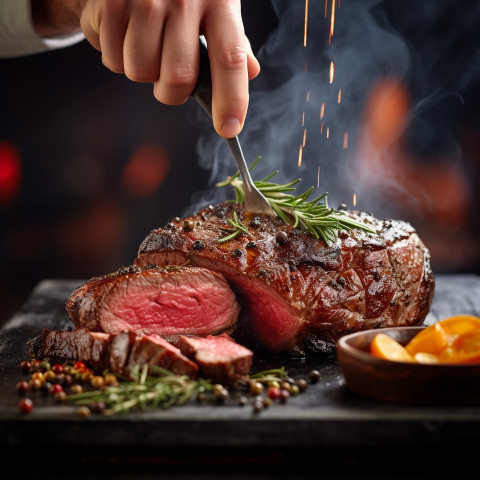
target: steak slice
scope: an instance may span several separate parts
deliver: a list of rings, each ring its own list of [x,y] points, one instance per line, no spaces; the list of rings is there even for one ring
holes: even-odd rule
[[[238,378],[249,374],[253,361],[253,352],[245,347],[235,342],[231,337],[225,334],[215,336],[199,337],[193,337],[181,336],[178,340],[176,344],[183,354],[197,363],[200,369],[200,375],[222,385],[233,385]]]
[[[34,339],[30,347],[30,354],[33,358],[58,362],[71,362],[82,361],[95,372],[100,372],[106,369],[128,378],[135,378],[135,373],[142,370],[145,365],[163,367],[178,375],[186,375],[192,378],[197,378],[199,367],[188,358],[182,354],[180,350],[156,335],[137,335],[130,331],[127,331],[112,335],[101,332],[91,332],[84,328],[71,331],[63,331],[44,329],[41,334]],[[153,374],[149,368],[148,372]]]
[[[110,351],[110,335],[100,332],[90,332],[85,328],[69,331],[61,331],[44,329],[41,334],[33,340],[30,346],[30,355],[34,358],[60,363],[82,361],[91,368],[96,371],[100,371],[107,368]]]
[[[253,347],[259,345],[273,352],[303,353],[307,350],[322,352],[333,352],[338,338],[345,334],[364,329],[421,324],[429,311],[434,294],[434,278],[430,265],[430,254],[413,227],[407,222],[389,219],[379,220],[368,214],[344,211],[346,214],[373,227],[378,234],[370,234],[358,229],[339,232],[338,238],[331,247],[300,227],[293,229],[278,218],[270,216],[254,216],[235,203],[225,203],[215,206],[210,206],[184,219],[169,223],[166,227],[153,230],[140,245],[135,264],[141,267],[151,264],[162,266],[187,264],[219,272],[230,283],[242,307],[241,325],[234,334],[237,340],[243,336],[241,343]],[[231,228],[228,222],[235,211],[253,237],[242,234],[229,241],[218,242]]]
[[[86,328],[91,331],[101,331],[111,334],[116,334],[128,329],[139,334],[158,334],[163,336],[186,335],[205,335],[233,331],[236,325],[240,307],[233,292],[221,274],[203,268],[182,266],[157,267],[153,266],[130,266],[109,274],[93,278],[73,291],[66,304],[67,313],[77,328]]]
[[[152,373],[150,367],[155,366],[162,367],[176,374],[186,375],[192,378],[197,378],[199,368],[198,365],[182,354],[180,350],[168,342],[158,335],[153,334],[151,335],[141,335],[137,336],[132,347],[128,361],[125,366],[125,372],[128,377],[132,377],[137,369],[141,370],[146,364],[148,367],[148,374]]]

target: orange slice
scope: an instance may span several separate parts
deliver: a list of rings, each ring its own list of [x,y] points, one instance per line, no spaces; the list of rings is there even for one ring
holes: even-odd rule
[[[424,364],[435,364],[440,362],[439,358],[437,355],[430,353],[423,352],[419,352],[414,355],[414,358],[416,362]]]
[[[441,322],[438,322],[417,333],[406,345],[405,348],[412,356],[418,353],[423,352],[437,355],[445,349],[448,345],[448,336],[441,324]]]
[[[383,333],[376,334],[370,345],[370,353],[379,358],[393,361],[414,362],[414,358],[410,354],[403,346],[394,339],[388,335]]]
[[[480,363],[480,329],[475,329],[477,330],[470,331],[461,335],[447,348],[442,352],[439,358],[441,362],[452,363]]]
[[[445,332],[449,335],[453,335],[456,337],[462,334],[476,329],[480,329],[480,318],[472,315],[461,314],[463,315],[456,315],[445,319],[439,322]]]

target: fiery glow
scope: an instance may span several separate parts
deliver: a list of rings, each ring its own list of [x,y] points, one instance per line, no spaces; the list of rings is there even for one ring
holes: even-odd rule
[[[317,188],[319,187],[320,183],[320,166],[318,166],[317,175]]]
[[[348,132],[345,132],[343,138],[343,148],[344,150],[348,148]]]
[[[331,15],[330,26],[329,39],[328,43],[330,44],[332,38],[334,34],[334,30],[335,14],[335,0],[332,0]]]
[[[338,92],[338,96],[337,101],[339,105],[341,102],[342,91],[340,88]]]
[[[305,10],[304,29],[304,47],[306,47],[307,43],[308,16],[308,0],[305,0]]]
[[[329,127],[327,127],[326,132],[326,137],[328,140],[330,131]]]
[[[332,60],[330,63],[329,77],[329,81],[331,85],[333,83],[334,75],[334,63]]]
[[[304,148],[306,144],[306,139],[307,131],[308,130],[304,129],[303,138],[302,147]]]
[[[325,102],[322,102],[320,110],[320,119],[323,119],[325,111]]]
[[[305,111],[303,111],[302,114],[302,126],[304,126],[305,122]]]
[[[329,0],[325,0],[324,13],[325,18],[327,18],[328,1]]]
[[[322,120],[320,127],[320,133],[323,133],[323,122]]]
[[[307,93],[306,97],[306,101],[309,102],[310,100],[310,93],[311,95],[310,89]]]
[[[355,207],[357,203],[357,198],[355,192],[353,195],[353,206]]]
[[[300,167],[302,163],[302,158],[303,148],[301,144],[299,148],[298,163],[298,167]]]

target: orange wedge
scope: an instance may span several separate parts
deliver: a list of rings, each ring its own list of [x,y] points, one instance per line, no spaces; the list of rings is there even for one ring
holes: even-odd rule
[[[414,356],[415,361],[419,363],[426,364],[434,364],[439,363],[439,356],[431,353],[421,352],[417,352]]]
[[[453,343],[440,354],[439,358],[441,362],[452,363],[480,363],[480,329],[476,329],[460,335]]]
[[[413,356],[418,353],[423,352],[437,355],[448,346],[448,336],[441,324],[441,322],[437,322],[423,330],[416,335],[406,344],[405,349]]]
[[[370,353],[375,356],[382,359],[394,361],[413,362],[415,361],[412,356],[403,346],[390,336],[383,333],[376,334],[370,345]]]
[[[456,315],[445,319],[439,322],[445,332],[449,335],[453,335],[456,337],[463,334],[476,329],[480,329],[480,318],[472,315],[461,314],[463,315]]]

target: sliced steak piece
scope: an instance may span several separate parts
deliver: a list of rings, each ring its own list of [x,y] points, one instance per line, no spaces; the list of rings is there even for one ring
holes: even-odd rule
[[[249,374],[252,366],[253,358],[253,352],[245,347],[235,342],[231,337],[225,334],[215,336],[199,337],[193,337],[181,336],[176,344],[183,354],[196,362],[199,366],[201,376],[210,379],[215,383],[219,383],[226,386],[233,385],[238,378]]]
[[[147,266],[143,268],[131,266],[109,274],[93,278],[73,291],[66,304],[67,311],[76,328],[86,328],[92,331],[102,331],[112,335],[127,330],[140,334],[158,334],[163,336],[184,335],[205,335],[226,332],[232,332],[235,328],[240,308],[234,294],[221,274],[203,268],[182,266],[165,267]]]
[[[153,334],[151,335],[139,335],[135,340],[127,363],[125,367],[125,371],[128,377],[134,376],[134,371],[141,371],[146,364],[150,375],[151,372],[150,366],[157,366],[165,368],[175,374],[182,375],[186,375],[192,378],[197,378],[199,368],[198,365],[182,354],[180,350],[168,342],[158,335]]]
[[[30,355],[36,359],[60,362],[71,362],[82,361],[90,368],[97,372],[107,369],[115,373],[132,379],[137,370],[141,371],[144,365],[155,365],[163,367],[178,375],[186,375],[192,378],[197,378],[199,366],[182,354],[180,350],[167,342],[157,335],[137,335],[132,332],[128,331],[113,335],[100,332],[91,332],[86,329],[79,329],[71,331],[61,331],[45,329],[39,336],[34,339],[30,347]]]
[[[110,352],[110,335],[100,332],[91,332],[86,329],[79,329],[71,331],[61,331],[44,329],[41,334],[34,339],[30,346],[30,355],[34,358],[42,360],[48,360],[52,362],[71,362],[82,361],[91,368],[96,371],[100,371],[104,369],[108,366],[108,360]]]
[[[235,338],[246,335],[240,342],[249,346],[260,345],[273,352],[334,351],[337,339],[342,335],[363,329],[421,324],[429,311],[434,291],[434,277],[431,270],[429,252],[411,225],[406,222],[388,219],[380,220],[364,213],[350,212],[346,214],[373,227],[378,234],[370,234],[360,230],[340,231],[336,242],[329,246],[300,227],[293,229],[278,218],[269,216],[252,216],[237,203],[225,203],[206,208],[183,220],[173,221],[165,227],[153,230],[140,245],[135,264],[142,267],[151,264],[164,266],[187,263],[221,273],[233,288],[242,307],[241,327],[235,333]],[[220,237],[226,236],[234,211],[255,238],[242,234],[229,241],[219,242]]]

